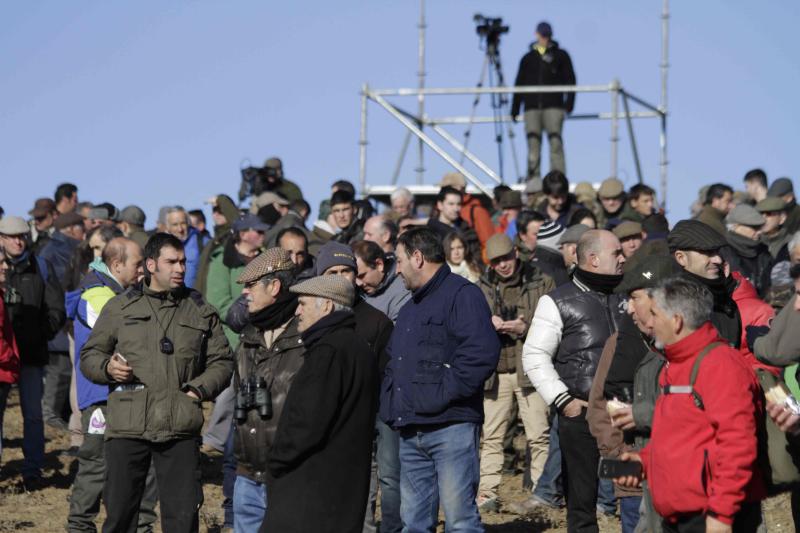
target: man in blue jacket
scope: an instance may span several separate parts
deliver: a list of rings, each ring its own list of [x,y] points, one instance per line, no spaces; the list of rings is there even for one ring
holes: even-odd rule
[[[479,481],[478,447],[483,416],[483,385],[497,366],[500,345],[491,321],[491,312],[479,288],[462,277],[452,274],[446,264],[442,244],[430,228],[416,228],[399,236],[396,252],[397,270],[413,297],[399,313],[387,351],[390,357],[381,391],[380,414],[382,420],[400,432],[401,490],[401,517],[405,531],[432,531],[436,525],[440,499],[446,516],[447,531],[472,532],[483,531],[475,499]]]

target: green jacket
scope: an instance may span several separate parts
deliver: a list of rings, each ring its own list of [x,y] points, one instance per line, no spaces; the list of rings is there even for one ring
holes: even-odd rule
[[[726,234],[725,218],[726,214],[715,208],[709,205],[705,205],[695,219],[698,220],[706,224],[711,227],[724,237]]]
[[[281,195],[291,202],[297,200],[302,200],[303,196],[300,188],[293,182],[284,178],[281,181],[280,185],[270,190]]]
[[[237,252],[233,240],[229,239],[227,243],[212,253],[207,278],[205,295],[209,304],[215,308],[220,317],[224,318],[235,301],[241,294],[243,286],[236,281],[246,265]],[[238,334],[223,323],[223,330],[232,349],[235,350],[239,342]]]
[[[505,306],[517,316],[522,316],[529,329],[540,297],[556,288],[553,279],[531,264],[520,261],[518,271],[508,280],[501,282],[491,269],[481,276],[478,285],[486,298],[493,315],[501,316],[501,307]],[[499,336],[501,344],[501,352],[496,372],[516,372],[519,386],[533,388],[532,384],[523,371],[522,362],[522,350],[528,331],[526,330],[522,335],[514,336],[504,334]],[[492,390],[495,380],[494,374],[485,384],[485,390]]]
[[[217,195],[217,204],[222,213],[226,217],[227,222],[214,228],[214,238],[206,244],[201,253],[198,265],[198,269],[195,281],[194,288],[201,292],[205,297],[207,283],[208,271],[212,254],[223,246],[228,241],[232,234],[232,226],[234,221],[238,219],[239,215],[239,210],[236,206],[231,198],[226,195]]]
[[[111,385],[107,406],[107,426],[105,437],[138,438],[153,442],[163,442],[178,438],[198,437],[204,422],[201,401],[212,400],[230,384],[233,368],[232,355],[217,314],[198,292],[186,287],[169,293],[156,293],[141,285],[136,285],[109,301],[105,306],[80,354],[80,368],[84,375],[94,383]],[[118,390],[105,370],[113,353],[121,353],[133,369],[134,379],[127,390]],[[172,341],[174,352],[166,355],[160,351],[160,341],[165,337]],[[191,389],[200,399],[196,400],[185,394]]]

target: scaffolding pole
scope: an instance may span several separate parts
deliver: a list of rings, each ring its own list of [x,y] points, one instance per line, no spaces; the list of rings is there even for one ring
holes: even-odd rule
[[[422,122],[425,112],[425,96],[422,91],[425,86],[425,32],[426,28],[425,15],[425,0],[420,0],[420,18],[418,26],[419,35],[418,50],[418,75],[420,92],[417,97],[418,101],[418,116],[420,131],[424,126]],[[424,180],[424,144],[421,138],[418,142],[418,165],[416,170],[417,176],[417,183],[422,184]]]
[[[669,44],[669,21],[670,17],[669,4],[669,0],[663,0],[663,8],[661,17],[662,21],[661,30],[662,43],[660,71],[661,73],[661,93],[660,97],[661,127],[659,138],[660,150],[660,172],[662,208],[666,211],[667,197],[668,167],[667,144],[667,120],[668,110],[667,87],[669,64],[668,46]]]
[[[616,78],[612,83],[610,92],[611,96],[611,135],[610,139],[611,145],[611,172],[610,177],[617,177],[618,173],[618,107],[619,93],[620,83]]]
[[[365,190],[366,184],[366,161],[367,139],[367,103],[369,88],[367,84],[362,85],[361,98],[361,109],[360,132],[360,137],[359,144],[360,148],[359,157],[359,178],[361,190]]]

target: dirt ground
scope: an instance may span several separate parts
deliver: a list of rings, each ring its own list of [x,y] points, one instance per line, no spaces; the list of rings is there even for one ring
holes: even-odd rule
[[[5,415],[2,463],[0,470],[0,531],[56,532],[65,530],[71,483],[77,469],[76,459],[61,454],[69,445],[68,437],[46,427],[46,455],[44,472],[45,488],[28,494],[22,489],[19,471],[22,461],[22,422],[16,390],[10,396]],[[538,514],[528,518],[505,512],[485,513],[482,517],[488,533],[521,533],[566,531],[565,511],[543,510]],[[201,510],[201,531],[212,533],[219,532],[223,521],[222,503],[222,489],[221,460],[203,461],[205,503]],[[783,495],[769,500],[763,504],[770,532],[794,532],[788,497]],[[500,492],[501,501],[508,502],[524,499],[521,475],[504,477]],[[620,528],[618,519],[602,517],[599,528],[602,533],[619,532]],[[103,516],[102,510],[97,522],[99,529]],[[445,531],[442,524],[439,531]]]

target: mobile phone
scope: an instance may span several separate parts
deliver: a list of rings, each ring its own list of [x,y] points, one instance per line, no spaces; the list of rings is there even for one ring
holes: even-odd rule
[[[124,356],[119,353],[115,353],[114,356],[115,357],[119,360],[127,365],[128,361],[127,360]]]
[[[637,461],[626,461],[601,458],[598,468],[598,477],[605,479],[612,479],[627,476],[635,476],[640,477],[642,473],[642,464]]]

